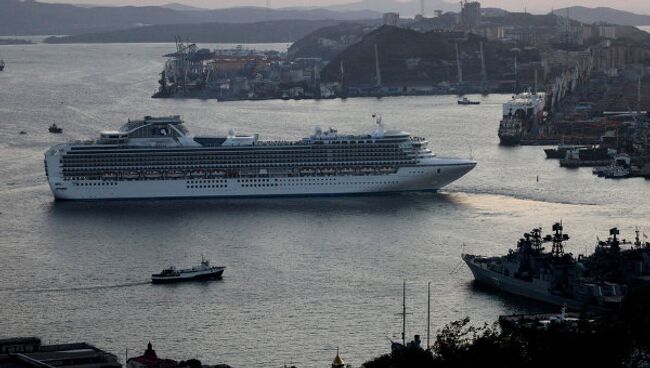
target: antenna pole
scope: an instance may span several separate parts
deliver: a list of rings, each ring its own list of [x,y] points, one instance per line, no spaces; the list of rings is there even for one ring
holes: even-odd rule
[[[457,72],[458,84],[461,85],[462,85],[463,81],[462,71],[462,67],[460,61],[460,56],[459,52],[458,43],[455,44],[456,50],[457,68]]]
[[[270,0],[266,0],[266,4],[265,15],[266,21],[268,21],[270,17],[271,2]]]
[[[381,87],[382,85],[382,79],[380,66],[378,50],[378,46],[379,45],[375,44],[375,59],[376,75],[376,79],[377,87]]]
[[[639,77],[637,89],[637,105],[638,103],[637,109],[638,107],[637,114],[637,120],[639,117],[641,112],[642,96],[641,97],[642,91],[642,84],[643,72],[642,72]]]
[[[405,332],[406,326],[406,300],[405,296],[406,288],[406,282],[404,279],[403,284],[403,307],[402,320],[403,318],[402,338],[403,346],[406,346],[406,336]]]
[[[518,66],[517,57],[515,54],[514,59],[514,64],[515,82],[515,89],[514,93],[516,94],[518,91]]]
[[[487,74],[485,62],[484,51],[483,43],[481,40],[480,45],[481,67],[481,72],[482,82],[484,85],[487,81]]]
[[[431,323],[430,323],[431,303],[431,290],[430,285],[431,287],[431,282],[429,282],[428,285],[428,293],[427,314],[427,350],[431,349],[430,348],[430,327]]]

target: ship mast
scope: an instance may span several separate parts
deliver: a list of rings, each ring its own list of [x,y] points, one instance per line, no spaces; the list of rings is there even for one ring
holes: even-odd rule
[[[618,238],[618,235],[620,235],[620,230],[619,232],[618,228],[611,228],[609,232],[611,237],[611,241],[610,244],[612,249],[619,249],[621,244]]]
[[[460,56],[459,52],[458,43],[455,44],[456,50],[457,72],[458,82],[457,81],[458,85],[462,85],[463,84],[462,67],[460,61]]]
[[[427,313],[427,350],[431,349],[430,348],[430,328],[431,324],[430,320],[431,310],[431,282],[429,282],[428,285],[428,292]]]
[[[636,120],[639,121],[641,113],[642,103],[642,80],[644,75],[643,71],[639,76],[637,90],[637,109]]]
[[[552,251],[551,253],[553,257],[560,258],[564,256],[564,246],[563,242],[569,239],[568,235],[562,233],[563,229],[562,222],[553,225],[553,229],[554,233],[552,239]]]
[[[634,244],[637,249],[641,248],[642,246],[642,244],[640,240],[640,232],[638,228],[636,228],[635,231],[636,237],[635,235],[635,240]]]
[[[481,76],[484,89],[486,87],[485,86],[487,82],[487,73],[486,69],[484,51],[483,43],[481,40],[480,45],[481,67]]]
[[[382,85],[382,79],[380,67],[378,50],[378,46],[379,45],[375,44],[375,59],[376,75],[376,79],[377,87],[381,87]]]
[[[514,92],[516,95],[518,92],[518,66],[517,57],[515,54],[514,59],[514,75],[515,79]]]

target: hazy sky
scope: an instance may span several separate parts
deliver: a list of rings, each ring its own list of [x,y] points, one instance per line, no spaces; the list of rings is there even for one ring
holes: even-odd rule
[[[581,5],[590,7],[605,6],[646,14],[650,14],[650,0],[536,0],[481,0],[482,6],[493,7],[498,7],[514,11],[522,11],[525,7],[529,12],[546,13],[553,8],[559,8],[571,5]],[[49,2],[59,2],[85,4],[118,5],[156,5],[174,2],[190,5],[209,8],[219,8],[237,6],[265,6],[267,0],[43,0]],[[269,0],[272,7],[329,5],[354,2],[357,0]],[[459,3],[456,1],[446,1],[455,4]]]

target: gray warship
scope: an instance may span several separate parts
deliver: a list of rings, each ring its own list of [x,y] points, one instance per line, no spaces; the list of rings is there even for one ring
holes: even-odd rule
[[[572,309],[601,311],[615,308],[619,306],[632,281],[647,276],[650,266],[650,244],[640,242],[638,232],[636,241],[631,249],[622,249],[621,244],[632,244],[618,239],[619,231],[615,228],[610,230],[610,238],[599,242],[593,255],[575,257],[570,253],[565,253],[564,244],[570,237],[563,232],[563,225],[557,222],[553,227],[553,233],[543,237],[541,228],[536,228],[526,234],[517,242],[517,249],[511,250],[506,256],[491,257],[463,254],[462,258],[470,269],[476,281],[489,287],[508,293],[556,305],[567,306]],[[551,249],[548,253],[543,246],[551,243]]]

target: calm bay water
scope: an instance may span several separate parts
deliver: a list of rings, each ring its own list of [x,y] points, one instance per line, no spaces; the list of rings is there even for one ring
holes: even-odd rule
[[[49,342],[87,341],[118,354],[139,354],[150,339],[160,355],[178,360],[196,357],[210,364],[224,362],[237,367],[271,367],[293,362],[301,367],[327,367],[340,345],[343,356],[355,366],[390,349],[386,336],[398,338],[401,328],[401,281],[407,279],[408,306],[407,335],[426,332],[426,282],[432,282],[432,329],[468,315],[477,322],[494,321],[499,314],[540,310],[546,307],[518,299],[494,295],[472,286],[470,272],[459,264],[461,251],[485,254],[504,254],[529,228],[562,220],[573,239],[567,245],[575,254],[592,249],[597,235],[604,238],[609,227],[620,226],[628,238],[636,227],[649,230],[650,182],[640,179],[614,181],[595,178],[588,169],[566,170],[545,159],[541,147],[499,148],[496,133],[504,95],[478,96],[481,106],[457,106],[453,96],[317,101],[275,101],[219,103],[208,100],[150,100],[162,63],[160,55],[170,52],[174,45],[44,45],[0,47],[0,55],[8,64],[0,76],[0,264],[0,336],[39,335]],[[373,129],[372,113],[382,114],[387,127],[404,129],[429,138],[432,149],[442,155],[472,157],[480,163],[474,171],[439,194],[273,199],[55,203],[44,178],[42,153],[51,145],[66,140],[96,137],[101,129],[118,128],[127,118],[180,113],[193,133],[225,134],[231,127],[242,133],[259,133],[262,138],[300,138],[311,133],[315,125],[336,127],[341,132],[365,132]],[[223,282],[155,287],[147,283],[150,274],[171,264],[188,265],[196,263],[202,254],[228,267]],[[65,128],[62,136],[47,134],[47,126],[54,122]]]

